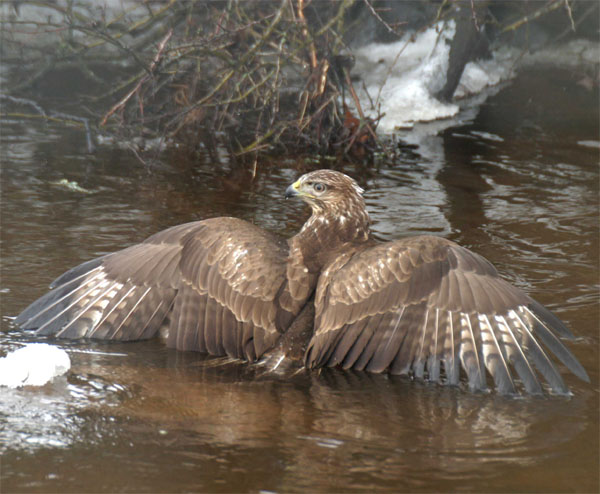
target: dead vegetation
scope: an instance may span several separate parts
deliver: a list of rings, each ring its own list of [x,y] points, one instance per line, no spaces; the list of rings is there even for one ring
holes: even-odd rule
[[[345,106],[345,99],[354,95],[343,86],[351,82],[347,73],[353,61],[342,53],[346,10],[354,3],[350,0],[313,3],[302,0],[282,0],[278,2],[197,1],[177,2],[130,2],[130,10],[109,20],[105,11],[70,1],[67,8],[53,2],[29,2],[49,12],[48,19],[36,21],[13,20],[12,27],[23,25],[31,34],[56,29],[59,49],[49,54],[44,46],[33,47],[39,54],[27,76],[13,85],[12,92],[18,93],[38,86],[58,68],[67,64],[77,64],[84,78],[101,89],[100,95],[82,95],[82,104],[88,108],[109,108],[94,115],[101,130],[127,138],[135,136],[158,137],[166,141],[195,142],[210,141],[221,135],[238,156],[275,147],[302,149],[318,152],[345,153],[375,146],[374,122],[354,117]],[[13,36],[7,39],[17,51],[32,48]]]
[[[156,1],[128,0],[120,9],[110,12],[95,2],[70,0],[62,1],[22,1],[3,5],[2,53],[4,61],[19,66],[3,89],[4,101],[14,101],[41,90],[74,73],[89,91],[71,97],[70,113],[77,113],[90,135],[86,118],[97,125],[98,131],[125,140],[139,137],[214,149],[217,141],[225,144],[234,155],[255,159],[259,152],[270,151],[325,153],[332,155],[368,156],[381,145],[375,132],[377,121],[365,118],[349,75],[353,60],[344,39],[348,30],[358,28],[349,11],[359,5],[393,36],[400,37],[404,24],[388,14],[382,2],[347,0],[329,2],[305,0],[253,1],[220,0]],[[536,4],[520,17],[501,23],[498,30],[511,31],[544,14],[562,7],[574,29],[576,25],[569,0],[554,0],[543,6]],[[452,14],[456,1],[428,2],[432,7],[431,23]],[[473,17],[478,31],[486,19]],[[25,15],[25,10],[34,8],[37,15]],[[473,10],[473,1],[459,4]]]

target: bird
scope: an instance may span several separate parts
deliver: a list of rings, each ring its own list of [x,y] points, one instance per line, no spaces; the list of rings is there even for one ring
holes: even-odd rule
[[[62,338],[131,341],[161,336],[172,349],[201,352],[265,365],[272,370],[294,364],[307,371],[331,367],[397,375],[448,385],[465,384],[471,392],[495,390],[500,394],[570,393],[554,358],[582,380],[590,382],[586,371],[560,338],[575,338],[569,329],[549,310],[503,278],[486,258],[443,237],[423,235],[383,242],[373,237],[362,189],[354,179],[338,171],[323,169],[304,174],[286,189],[285,198],[299,198],[310,207],[311,214],[298,233],[287,239],[240,219],[229,217],[212,218],[167,228],[140,243],[81,264],[55,279],[48,292],[16,316],[15,324],[38,335]]]

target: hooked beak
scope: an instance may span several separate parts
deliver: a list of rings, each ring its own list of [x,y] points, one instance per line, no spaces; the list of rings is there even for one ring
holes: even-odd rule
[[[300,186],[299,181],[296,181],[296,182],[289,186],[288,187],[285,192],[285,198],[287,199],[291,197],[299,196],[301,194],[298,190],[299,186]]]

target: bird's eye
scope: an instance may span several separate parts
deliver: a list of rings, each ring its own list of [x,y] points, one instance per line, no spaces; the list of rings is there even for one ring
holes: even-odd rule
[[[313,184],[313,188],[315,192],[321,193],[325,191],[326,189],[326,185],[322,183],[317,182]]]

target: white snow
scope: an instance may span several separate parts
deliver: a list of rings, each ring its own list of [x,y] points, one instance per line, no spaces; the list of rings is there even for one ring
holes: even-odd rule
[[[354,84],[362,107],[366,115],[375,118],[378,112],[385,114],[379,122],[378,132],[388,134],[400,129],[413,129],[416,123],[448,119],[456,116],[462,110],[458,104],[441,102],[433,96],[444,87],[446,79],[451,41],[455,33],[455,21],[440,23],[420,33],[409,33],[400,41],[388,44],[372,43],[356,50],[353,74],[362,80]],[[466,65],[455,93],[456,99],[479,94],[487,87],[496,85],[514,76],[514,66],[518,56],[518,50],[505,47],[493,52],[491,59],[471,62]]]
[[[372,43],[355,51],[355,65],[352,73],[360,76],[366,88],[366,93],[362,83],[356,83],[355,87],[365,114],[373,118],[377,116],[377,108],[386,115],[379,121],[378,132],[390,133],[399,128],[411,128],[415,122],[428,121],[451,117],[460,111],[458,105],[441,102],[431,95],[443,88],[446,78],[450,43],[455,31],[455,25],[452,21],[445,24],[439,23],[434,27],[416,35],[408,34],[400,41],[388,44]]]
[[[490,86],[494,86],[515,76],[514,66],[519,55],[518,49],[504,47],[492,53],[491,59],[472,61],[467,63],[465,67],[459,83],[454,94],[454,98],[461,98],[480,93],[484,89]]]
[[[65,373],[69,370],[71,363],[67,352],[55,346],[42,343],[36,343],[27,345],[0,358],[0,386],[15,388],[23,386],[42,386],[56,377]]]
[[[590,140],[580,140],[582,141],[577,141],[577,144],[581,146],[592,148],[600,149],[600,141]]]
[[[524,65],[547,65],[565,68],[570,68],[592,66],[597,66],[600,62],[600,44],[587,39],[575,39],[563,44],[553,44],[533,52],[525,54],[521,63]]]
[[[502,46],[492,51],[491,58],[469,62],[465,67],[453,99],[459,104],[441,102],[433,96],[445,85],[451,41],[455,33],[454,20],[446,23],[441,22],[421,33],[408,33],[399,41],[387,44],[372,43],[354,51],[355,65],[352,71],[354,86],[365,114],[374,119],[379,113],[384,114],[377,128],[378,132],[385,134],[416,129],[417,124],[442,120],[442,128],[453,125],[452,120],[462,120],[460,116],[467,108],[479,106],[491,92],[485,88],[495,87],[514,77],[519,67],[544,64],[564,68],[597,66],[600,61],[600,45],[586,40],[574,40],[561,45],[550,45],[531,53],[508,46]],[[437,128],[427,128],[424,135],[435,135]],[[423,128],[418,133],[423,134]]]

